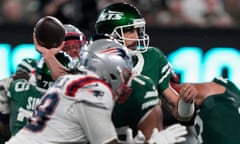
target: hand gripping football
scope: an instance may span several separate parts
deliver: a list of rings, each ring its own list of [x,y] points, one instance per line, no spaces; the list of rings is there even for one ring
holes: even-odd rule
[[[52,16],[44,16],[46,17],[42,17],[36,24],[34,28],[34,30],[36,37],[37,40],[40,45],[49,49],[52,48],[58,47],[64,40],[65,34],[65,30],[63,25],[60,20]]]

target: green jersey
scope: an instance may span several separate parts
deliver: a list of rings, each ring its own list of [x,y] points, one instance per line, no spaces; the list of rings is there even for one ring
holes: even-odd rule
[[[138,75],[133,77],[133,78],[130,82],[130,87],[132,88],[132,92],[130,96],[128,98],[125,103],[116,103],[113,112],[112,119],[113,117],[113,122],[117,130],[119,136],[124,135],[125,135],[126,131],[126,128],[131,127],[135,133],[137,129],[137,125],[147,116],[154,106],[158,104],[159,103],[159,99],[157,90],[152,80],[148,77],[142,75]]]
[[[149,47],[149,48],[146,52],[142,53],[137,53],[137,55],[133,57],[134,66],[134,70],[133,68],[134,73],[141,74],[145,75],[151,78],[154,82],[157,88],[159,93],[161,93],[169,86],[169,82],[172,74],[172,68],[167,59],[165,55],[157,48],[153,47]]]
[[[222,94],[218,94],[210,96],[207,97],[204,101],[199,110],[195,119],[195,128],[198,135],[198,138],[201,143],[206,144],[240,144],[240,91],[231,81],[223,79],[215,78],[213,81],[225,87],[226,89],[224,93]]]
[[[27,119],[31,116],[36,105],[40,100],[43,94],[43,91],[36,88],[36,86],[34,85],[29,81],[22,79],[21,79],[13,81],[10,85],[9,90],[10,107],[10,128],[11,134],[12,136],[16,134],[27,122]]]
[[[133,56],[134,67],[133,71],[136,73],[140,73],[149,77],[153,80],[155,85],[157,88],[159,93],[159,97],[161,98],[163,91],[169,87],[170,79],[172,76],[173,71],[172,67],[168,61],[167,58],[161,50],[155,47],[149,47],[147,51],[143,53],[137,53],[136,56]],[[163,103],[162,106],[163,115],[164,119],[163,120],[163,124],[166,126],[179,122],[179,121],[174,118],[172,114],[167,107],[167,105]]]

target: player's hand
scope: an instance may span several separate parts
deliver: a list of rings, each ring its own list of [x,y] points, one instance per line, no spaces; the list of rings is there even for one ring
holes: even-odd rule
[[[35,47],[36,50],[43,55],[51,55],[55,56],[55,54],[56,54],[61,50],[63,49],[65,41],[62,42],[61,45],[55,48],[51,48],[49,49],[40,45],[37,40],[36,37],[35,33],[33,33],[33,39]]]
[[[136,136],[134,137],[133,138],[133,133],[131,128],[128,128],[126,132],[126,144],[144,144],[145,142],[145,137],[141,131],[139,130]]]
[[[180,97],[184,102],[188,103],[192,103],[194,99],[195,99],[197,95],[197,91],[195,87],[193,85],[185,83],[186,84],[182,84],[180,91],[179,90]]]
[[[173,144],[182,142],[186,141],[185,135],[187,134],[187,130],[186,127],[180,124],[175,124],[163,130],[159,131],[158,130],[157,128],[154,129],[150,139],[148,140],[148,144]]]

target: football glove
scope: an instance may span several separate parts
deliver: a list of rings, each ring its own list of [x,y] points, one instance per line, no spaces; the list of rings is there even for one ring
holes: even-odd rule
[[[145,137],[141,131],[139,130],[136,136],[133,138],[133,133],[131,128],[128,128],[126,132],[126,143],[129,144],[144,144],[145,140]]]
[[[187,130],[186,127],[179,124],[175,124],[163,130],[159,131],[158,130],[157,128],[154,129],[150,139],[148,141],[149,144],[173,144],[182,142],[186,141],[185,135],[187,134]]]

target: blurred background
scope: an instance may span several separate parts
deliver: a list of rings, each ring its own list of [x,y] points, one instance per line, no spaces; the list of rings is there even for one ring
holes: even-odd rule
[[[72,23],[88,36],[95,34],[94,26],[98,12],[106,6],[115,2],[126,2],[134,4],[142,13],[146,20],[146,28],[147,32],[150,36],[150,45],[157,47],[165,53],[175,70],[180,76],[182,82],[188,81],[195,82],[210,80],[215,76],[220,75],[239,83],[240,69],[240,57],[239,53],[240,47],[240,0],[0,0],[0,78],[8,77],[10,74],[15,72],[16,66],[22,58],[29,57],[39,57],[40,53],[36,52],[32,43],[32,34],[35,23],[43,16],[49,15],[57,17],[64,23]]]

